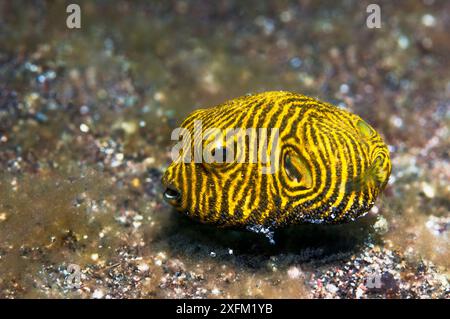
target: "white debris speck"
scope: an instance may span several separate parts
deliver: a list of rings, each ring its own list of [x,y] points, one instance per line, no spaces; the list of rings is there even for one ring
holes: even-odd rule
[[[371,214],[376,215],[379,213],[379,208],[377,206],[373,206],[370,211]]]
[[[80,128],[80,131],[84,133],[85,133],[89,132],[89,128],[86,124],[82,123],[79,128]]]
[[[80,114],[85,115],[89,113],[90,111],[89,107],[85,105],[84,105],[80,107]]]
[[[266,36],[272,34],[275,29],[275,23],[272,19],[262,16],[258,16],[255,20],[256,25],[257,25],[262,28],[262,29]]]
[[[164,102],[166,100],[166,96],[163,92],[159,92],[159,91],[154,94],[154,99],[159,102]]]
[[[151,165],[155,163],[155,158],[153,157],[149,157],[147,158],[143,161],[143,165],[144,164],[147,166]]]
[[[100,299],[104,297],[104,292],[102,290],[98,289],[97,289],[93,292],[92,297],[92,298],[96,299]]]
[[[98,260],[99,256],[97,253],[93,253],[95,254],[91,254],[91,260],[96,261]]]
[[[301,270],[297,267],[293,266],[294,267],[290,267],[287,272],[289,277],[292,279],[296,279],[300,278],[302,274]]]
[[[357,288],[356,293],[356,295],[355,293],[357,299],[360,299],[364,294],[364,293],[363,289],[359,288]]]
[[[122,153],[116,153],[114,157],[111,162],[111,167],[117,167],[121,165],[123,161],[124,158],[124,154]]]
[[[136,229],[140,227],[142,224],[143,223],[139,221],[135,221],[132,223],[134,228]]]
[[[135,133],[137,129],[137,126],[135,122],[129,121],[127,122],[125,122],[121,123],[121,127],[123,131],[127,134],[131,135]]]
[[[218,295],[220,294],[220,290],[216,288],[213,288],[211,292],[212,294],[217,296]]]
[[[398,45],[401,49],[405,49],[409,47],[410,42],[408,38],[408,37],[402,35],[402,36],[399,37],[397,41]]]
[[[435,196],[435,192],[434,188],[428,183],[424,182],[422,184],[422,190],[424,194],[427,198],[434,198]]]
[[[450,217],[443,217],[429,216],[429,217],[426,223],[426,226],[433,235],[438,236],[442,235],[449,229],[450,223]]]
[[[348,93],[350,89],[348,85],[346,84],[342,84],[340,87],[340,91],[342,94],[346,94]]]
[[[335,293],[339,290],[338,287],[337,287],[333,284],[327,284],[326,287],[327,290],[332,293]]]
[[[146,263],[139,263],[138,266],[138,270],[141,272],[145,272],[149,270],[149,265]]]
[[[286,10],[282,12],[280,16],[281,21],[285,23],[290,22],[293,18],[293,14],[291,10]]]
[[[167,258],[167,256],[165,252],[158,252],[157,256],[161,259],[164,260],[168,259]]]
[[[426,14],[424,15],[423,15],[421,20],[422,24],[428,27],[432,27],[435,26],[436,22],[436,20],[434,16],[430,14]]]
[[[378,234],[386,234],[389,229],[388,221],[383,216],[379,215],[375,224],[374,223],[374,228]]]
[[[394,115],[395,116],[392,116],[390,120],[393,126],[397,127],[398,128],[402,127],[403,126],[403,122],[402,118],[399,117]]]
[[[127,220],[126,216],[117,216],[119,217],[115,217],[115,220],[119,222],[121,224],[126,224]]]

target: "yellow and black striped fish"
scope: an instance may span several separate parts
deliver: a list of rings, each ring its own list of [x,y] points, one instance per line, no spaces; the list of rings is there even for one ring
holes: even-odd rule
[[[164,174],[162,181],[167,188],[164,194],[165,199],[179,210],[202,222],[225,226],[242,226],[252,229],[274,228],[295,223],[339,223],[352,220],[366,213],[373,205],[376,198],[385,186],[390,174],[391,166],[388,148],[376,131],[358,116],[330,104],[319,101],[313,98],[290,92],[266,92],[237,98],[211,108],[197,110],[185,119],[181,127],[194,136],[182,146],[193,146],[187,151],[183,148]],[[245,142],[236,147],[236,138],[227,138],[226,131],[231,128],[255,128],[278,129],[278,144],[256,142],[259,136],[244,136]],[[184,161],[186,155],[194,155],[196,143],[200,143],[203,150],[209,150],[212,155],[220,153],[223,159],[231,152],[237,159],[239,154],[248,160],[230,162],[223,160],[208,162]],[[264,155],[263,152],[271,152],[279,154],[275,158],[277,169],[271,173],[264,173],[262,169],[265,164],[259,160],[250,162],[250,154]],[[219,129],[220,133],[196,139],[196,125],[201,125],[201,134],[213,128]],[[266,142],[271,139],[268,132]]]

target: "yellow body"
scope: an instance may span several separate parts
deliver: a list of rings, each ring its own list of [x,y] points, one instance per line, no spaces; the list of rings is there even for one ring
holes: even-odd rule
[[[202,222],[226,226],[242,226],[257,225],[275,227],[295,223],[337,223],[353,220],[367,212],[372,206],[377,196],[387,183],[391,169],[388,149],[378,133],[358,116],[329,104],[298,94],[287,92],[267,92],[237,98],[214,107],[195,111],[181,125],[194,135],[194,124],[201,120],[203,132],[209,128],[227,129],[232,128],[279,128],[279,169],[273,174],[262,173],[263,162],[205,163],[187,163],[178,159],[169,166],[163,177],[163,184],[178,191],[181,196],[174,205],[177,209]],[[247,155],[255,150],[260,153],[271,150],[261,148],[249,139],[243,148],[235,152]],[[233,147],[224,139],[225,147]],[[208,139],[201,142],[207,147]]]

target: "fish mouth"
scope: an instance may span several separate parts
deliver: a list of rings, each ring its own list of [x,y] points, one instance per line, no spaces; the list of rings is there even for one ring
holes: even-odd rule
[[[176,188],[172,186],[168,186],[164,192],[163,196],[165,201],[171,205],[177,207],[179,207],[181,204],[181,192]]]

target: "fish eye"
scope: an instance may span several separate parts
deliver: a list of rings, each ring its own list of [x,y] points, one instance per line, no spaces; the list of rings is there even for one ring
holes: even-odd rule
[[[296,182],[297,182],[302,179],[302,175],[298,168],[292,163],[292,158],[288,153],[285,157],[285,158],[284,166],[286,173],[290,179]]]
[[[372,136],[374,134],[374,130],[365,122],[363,120],[359,120],[357,124],[359,131],[363,136],[368,138]]]
[[[298,155],[290,153],[287,153],[284,158],[284,170],[289,179],[294,182],[299,184],[304,187],[308,188],[312,187],[312,175],[308,165],[305,159]]]
[[[172,187],[168,187],[165,191],[163,195],[165,201],[174,206],[178,206],[180,204],[181,196],[181,192],[178,190]]]

